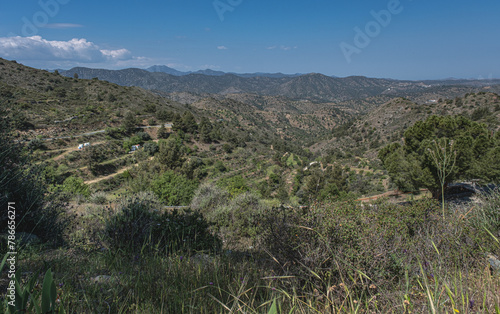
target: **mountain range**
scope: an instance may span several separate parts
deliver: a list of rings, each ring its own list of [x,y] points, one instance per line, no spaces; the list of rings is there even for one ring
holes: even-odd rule
[[[78,67],[65,71],[59,71],[63,75],[69,77],[77,76],[82,79],[91,79],[96,78],[124,86],[137,86],[145,89],[168,93],[174,93],[185,92],[197,94],[253,94],[265,96],[281,96],[296,100],[302,99],[319,102],[340,102],[371,97],[386,96],[394,97],[401,96],[424,102],[441,98],[460,96],[467,92],[477,92],[492,86],[495,92],[500,84],[500,79],[488,80],[444,80],[422,81],[407,81],[379,78],[371,78],[360,76],[353,76],[342,78],[328,76],[316,73],[280,77],[281,74],[235,74],[207,70],[191,73],[181,72],[165,66],[154,66],[147,70],[135,68],[116,70],[95,69]],[[165,73],[169,71],[176,74]]]
[[[217,71],[210,69],[183,72],[167,66],[163,65],[155,65],[145,69],[150,72],[157,72],[164,73],[176,76],[182,76],[192,74],[201,74],[211,76],[222,76],[226,74],[232,74],[241,77],[269,77],[276,78],[291,77],[295,77],[303,74],[298,73],[294,74],[272,73],[256,72],[258,73],[239,73],[229,72]]]

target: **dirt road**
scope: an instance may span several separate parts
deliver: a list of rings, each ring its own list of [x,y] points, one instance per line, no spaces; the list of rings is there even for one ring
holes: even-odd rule
[[[83,182],[86,184],[92,184],[97,183],[104,180],[110,179],[126,171],[131,169],[136,166],[138,166],[138,164],[133,164],[135,165],[128,166],[121,169],[116,172],[106,176],[97,178],[92,180],[86,181]]]
[[[78,151],[78,145],[77,147],[73,147],[65,149],[65,152],[61,154],[54,157],[53,160],[56,161],[60,160],[61,159],[65,156],[74,151]],[[98,145],[106,143],[104,142],[106,141],[102,141],[100,142],[92,143],[92,145]]]

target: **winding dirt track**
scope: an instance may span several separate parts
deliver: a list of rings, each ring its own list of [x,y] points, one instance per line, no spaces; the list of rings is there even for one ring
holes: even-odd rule
[[[98,182],[112,178],[124,172],[133,168],[134,167],[139,166],[139,164],[137,163],[132,165],[124,167],[116,172],[106,176],[101,177],[86,181],[84,181],[85,184],[89,184],[98,183]],[[150,157],[149,160],[150,161],[154,159],[154,157]]]
[[[135,165],[128,166],[121,169],[116,172],[109,175],[97,178],[92,180],[86,181],[84,181],[85,184],[89,184],[98,183],[98,182],[112,178],[126,171],[131,169],[136,166],[138,166],[138,164],[133,164]]]
[[[395,190],[391,191],[389,191],[381,194],[372,196],[370,197],[361,198],[354,200],[357,201],[366,202],[379,199],[379,198],[392,196],[403,195],[412,194],[410,193],[405,193]],[[427,189],[420,189],[420,192],[426,192],[429,190]]]

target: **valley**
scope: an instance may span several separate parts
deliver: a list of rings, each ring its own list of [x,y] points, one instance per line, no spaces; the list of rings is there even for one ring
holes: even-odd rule
[[[457,183],[468,181],[484,186],[497,184],[500,176],[500,80],[403,81],[357,77],[338,78],[317,74],[292,74],[178,73],[165,68],[112,70],[78,68],[50,73],[0,58],[1,148],[0,186],[5,190],[0,199],[3,203],[15,197],[23,220],[16,231],[35,235],[41,243],[20,265],[23,269],[42,264],[50,265],[57,279],[66,284],[58,290],[65,308],[102,312],[108,306],[119,312],[152,312],[168,298],[178,301],[167,312],[182,311],[188,302],[192,312],[261,312],[277,299],[287,311],[320,312],[325,306],[333,313],[342,312],[352,293],[372,312],[425,311],[428,307],[427,286],[432,283],[442,295],[451,279],[459,281],[455,261],[465,261],[464,269],[480,279],[466,288],[455,286],[456,296],[450,296],[440,307],[449,310],[461,295],[480,290],[470,298],[484,298],[483,313],[498,308],[498,278],[485,272],[484,253],[498,254],[498,188],[477,196]],[[453,166],[448,169],[438,160],[453,155]],[[449,173],[446,182],[440,179],[440,166]],[[453,196],[455,190],[468,196],[457,201]],[[117,309],[120,301],[135,310]],[[225,304],[236,304],[241,310],[226,309]],[[87,296],[93,300],[91,305],[84,303]],[[435,197],[445,190],[446,198]],[[214,286],[225,287],[217,293]]]

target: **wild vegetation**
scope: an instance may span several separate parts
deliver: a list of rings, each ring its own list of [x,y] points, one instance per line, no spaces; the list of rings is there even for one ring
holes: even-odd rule
[[[182,103],[179,95],[161,95],[134,87],[123,87],[96,79],[84,80],[29,68],[10,61],[0,60],[0,100],[2,107],[0,141],[0,206],[7,208],[7,202],[16,202],[17,250],[18,310],[87,313],[213,313],[228,312],[251,313],[422,313],[500,313],[500,191],[492,185],[467,199],[452,200],[453,184],[469,179],[481,185],[498,182],[500,171],[499,95],[488,92],[474,93],[425,105],[397,97],[380,104],[372,99],[359,99],[356,105],[295,100],[279,97],[246,94],[189,96],[190,101]],[[443,147],[452,159],[442,177],[439,153]],[[2,232],[1,256],[7,252],[6,233]],[[8,216],[1,213],[1,230],[7,230]],[[3,269],[0,285],[4,294],[8,285]],[[360,110],[370,103],[373,110]]]

